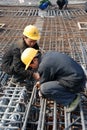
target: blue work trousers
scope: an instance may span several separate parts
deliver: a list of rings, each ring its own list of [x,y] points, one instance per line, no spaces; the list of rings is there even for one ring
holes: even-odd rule
[[[44,97],[49,99],[54,100],[59,104],[64,105],[62,106],[67,106],[68,105],[73,101],[77,94],[75,93],[73,93],[68,90],[59,84],[58,81],[52,81],[48,82],[41,84],[40,90],[41,92]]]

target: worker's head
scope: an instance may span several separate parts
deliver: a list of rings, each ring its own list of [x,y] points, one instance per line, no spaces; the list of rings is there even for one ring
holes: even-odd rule
[[[37,27],[33,25],[29,25],[25,27],[23,32],[23,36],[24,40],[29,47],[33,47],[36,43],[36,41],[40,39],[40,35],[39,31]]]
[[[30,67],[34,69],[37,69],[39,65],[39,62],[37,56],[38,58],[38,50],[37,50],[33,48],[28,48],[24,50],[21,56],[21,61],[26,65],[25,70],[29,69],[27,68]]]

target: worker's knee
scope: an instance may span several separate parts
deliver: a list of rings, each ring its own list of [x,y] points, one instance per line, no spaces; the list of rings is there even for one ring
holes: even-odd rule
[[[51,82],[46,82],[42,84],[41,85],[40,90],[41,88],[41,93],[45,95],[48,95],[53,93],[53,91],[57,91],[57,90],[59,86],[59,85],[58,81],[49,81]]]
[[[43,83],[40,88],[41,93],[44,95],[45,94],[47,90],[46,85],[46,83]]]

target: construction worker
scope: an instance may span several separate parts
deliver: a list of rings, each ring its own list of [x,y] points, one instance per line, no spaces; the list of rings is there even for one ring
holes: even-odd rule
[[[54,100],[58,103],[64,106],[67,106],[68,104],[67,112],[71,112],[71,111],[75,110],[78,105],[80,101],[80,98],[79,93],[82,91],[84,91],[85,85],[86,77],[83,70],[79,64],[70,57],[67,55],[63,53],[61,53],[54,51],[49,51],[42,56],[40,61],[38,61],[38,50],[32,48],[28,48],[26,49],[25,49],[21,56],[21,59],[23,63],[24,63],[26,67],[25,68],[27,71],[28,67],[30,67],[34,69],[37,69],[38,67],[38,70],[35,74],[34,72],[34,77],[37,81],[36,86],[39,90],[41,96],[42,94],[42,97],[47,98],[53,100]],[[30,55],[32,54],[32,56]],[[30,57],[31,56],[31,59]]]
[[[48,6],[52,6],[51,2],[48,0],[40,0],[39,5],[39,7],[41,10],[45,10]]]
[[[48,0],[40,0],[39,3],[38,8],[39,6],[39,10],[38,15],[43,18],[47,16],[47,12],[48,8],[52,6],[51,2]]]
[[[85,2],[85,10],[87,13],[87,2]]]
[[[12,76],[13,74],[14,80],[14,81],[18,82],[22,82],[25,81],[26,78],[28,78],[32,77],[33,71],[31,68],[27,70],[25,70],[25,66],[21,61],[21,54],[23,51],[24,50],[29,47],[36,48],[34,49],[39,49],[39,47],[37,43],[37,40],[41,39],[40,38],[40,33],[37,27],[33,25],[29,25],[25,27],[23,31],[23,39],[19,40],[18,43],[15,43],[10,46],[10,47],[5,53],[2,58],[2,70],[6,72],[8,74]]]
[[[62,9],[66,9],[68,4],[68,0],[57,0],[56,2],[60,10]]]

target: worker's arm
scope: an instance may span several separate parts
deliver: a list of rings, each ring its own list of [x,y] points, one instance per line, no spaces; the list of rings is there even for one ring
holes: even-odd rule
[[[38,89],[40,89],[40,83],[39,79],[40,81],[40,76],[38,72],[34,72],[33,74],[33,78],[37,81],[35,85],[37,88]]]

